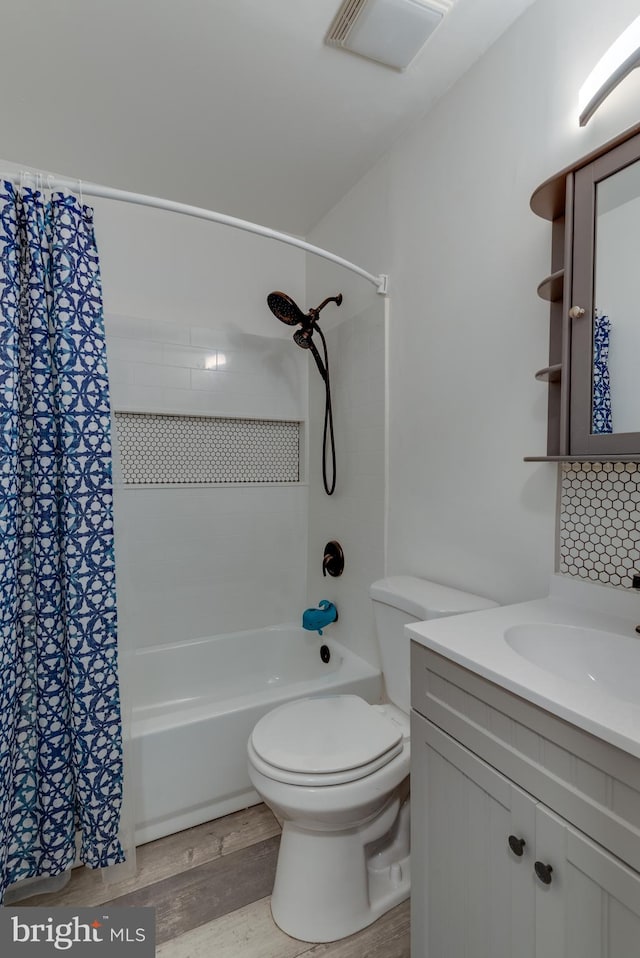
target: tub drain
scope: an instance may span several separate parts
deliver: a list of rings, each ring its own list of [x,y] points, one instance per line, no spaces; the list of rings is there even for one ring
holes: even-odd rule
[[[329,647],[326,645],[322,645],[320,649],[320,656],[323,663],[327,664],[330,660],[331,655]]]

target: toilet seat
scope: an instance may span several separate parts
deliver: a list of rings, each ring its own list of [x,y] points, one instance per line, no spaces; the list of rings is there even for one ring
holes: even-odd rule
[[[255,726],[249,742],[249,756],[255,767],[267,777],[284,783],[311,786],[327,786],[356,781],[369,775],[386,765],[403,750],[403,729],[382,711],[354,695],[338,695],[298,700],[282,705],[266,715]]]

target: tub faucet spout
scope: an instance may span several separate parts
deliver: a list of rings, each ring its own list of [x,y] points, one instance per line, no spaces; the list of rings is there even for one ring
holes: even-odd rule
[[[323,633],[322,629],[329,624],[338,620],[338,612],[336,606],[328,600],[321,600],[318,608],[311,608],[304,611],[302,618],[302,627],[307,630],[312,631],[317,631],[321,636]]]

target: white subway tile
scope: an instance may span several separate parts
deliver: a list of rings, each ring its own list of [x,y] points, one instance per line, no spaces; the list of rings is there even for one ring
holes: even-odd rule
[[[166,364],[194,369],[213,369],[217,371],[225,371],[228,367],[230,358],[228,353],[204,347],[182,346],[167,343],[163,348],[163,360]]]
[[[199,393],[191,389],[189,384],[189,388],[162,388],[162,408],[164,412],[188,415],[215,415],[216,413],[208,394],[204,393]]]
[[[163,363],[162,344],[142,340],[128,339],[112,336],[107,343],[107,354],[108,362],[117,361],[143,363]]]
[[[162,408],[162,390],[157,387],[150,387],[136,384],[122,383],[116,383],[111,391],[111,405],[113,409],[132,411],[155,412]]]
[[[134,371],[134,379],[137,385],[159,387],[164,388],[190,389],[190,371],[184,368],[146,363],[136,364]]]
[[[224,351],[230,348],[233,340],[237,338],[239,334],[209,327],[191,327],[189,331],[190,335],[189,341],[192,346]]]
[[[134,383],[134,365],[120,360],[108,361],[108,373],[110,388],[114,383]]]
[[[162,343],[172,343],[189,345],[190,341],[189,327],[176,324],[159,322],[149,318],[131,317],[106,313],[105,318],[105,327],[109,338],[112,334],[122,338],[137,339]]]
[[[190,383],[191,389],[219,393],[222,389],[235,390],[237,388],[237,374],[223,373],[218,370],[203,369],[191,369],[190,374]]]

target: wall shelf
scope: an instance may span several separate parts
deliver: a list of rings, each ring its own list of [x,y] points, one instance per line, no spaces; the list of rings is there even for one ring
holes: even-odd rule
[[[562,268],[551,274],[540,283],[537,288],[537,295],[545,301],[553,303],[562,301],[564,289],[564,280],[565,270]]]
[[[562,370],[562,364],[558,363],[542,368],[535,373],[535,378],[537,381],[550,383],[553,382],[558,382],[561,380]]]
[[[563,456],[569,451],[569,385],[568,364],[570,353],[570,341],[569,298],[572,285],[572,271],[573,175],[569,173],[549,180],[533,194],[531,208],[539,215],[552,219],[551,272],[537,286],[537,295],[549,304],[549,364],[535,373],[536,380],[547,384],[548,394],[547,421],[547,444],[545,460]]]
[[[640,131],[640,124],[636,124],[615,138],[593,151],[576,163],[572,164],[548,179],[535,190],[530,201],[530,207],[535,214],[549,221],[553,221],[563,216],[565,209],[565,199],[566,195],[565,186],[567,176],[575,171],[578,167],[587,165],[636,134]]]

